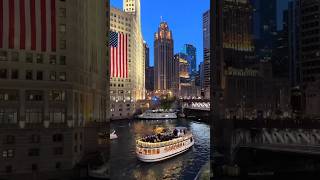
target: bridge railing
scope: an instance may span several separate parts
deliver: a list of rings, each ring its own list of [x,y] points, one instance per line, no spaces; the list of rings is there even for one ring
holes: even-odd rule
[[[320,120],[304,119],[283,119],[279,120],[267,119],[263,119],[259,120],[232,120],[235,129],[242,128],[268,128],[287,129],[320,129]]]

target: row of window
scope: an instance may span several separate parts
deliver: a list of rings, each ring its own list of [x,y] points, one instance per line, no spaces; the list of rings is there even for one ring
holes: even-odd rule
[[[44,113],[43,109],[38,108],[33,108],[31,109],[26,109],[25,112],[25,122],[28,124],[39,124],[43,122],[44,117]],[[18,121],[18,109],[0,109],[0,124],[16,124]],[[65,123],[66,121],[66,109],[64,108],[56,108],[52,109],[49,109],[48,116],[49,114],[49,122],[54,123]]]
[[[0,90],[0,101],[17,101],[20,99],[19,96],[19,91],[15,90]],[[27,101],[41,101],[43,100],[44,92],[40,90],[26,90],[25,92],[26,96],[25,96]],[[49,101],[65,101],[66,99],[66,94],[65,90],[49,90],[48,95]]]
[[[66,65],[66,56],[60,55],[62,56],[53,55],[49,55],[47,56],[43,54],[39,53],[33,53],[29,52],[23,53],[23,54],[16,51],[9,51],[11,52],[5,51],[0,51],[0,61],[6,61],[11,60],[9,61],[17,62],[21,59],[23,59],[19,57],[24,55],[25,62],[28,63],[32,63],[43,64],[46,58],[48,59],[48,63],[54,65],[58,64],[61,65]]]
[[[2,158],[5,159],[11,159],[15,157],[15,150],[13,149],[6,149],[2,151]],[[40,156],[40,149],[38,148],[32,148],[28,150],[28,155],[29,157],[33,157]],[[63,155],[64,153],[63,147],[57,147],[53,148],[53,155]]]
[[[13,171],[13,166],[9,165],[5,166],[4,172],[7,173],[12,173]],[[38,165],[36,164],[31,164],[31,170],[33,171],[37,171],[38,169]],[[61,162],[56,162],[55,164],[55,168],[58,170],[60,170],[62,165]]]
[[[11,69],[10,73],[9,70],[5,68],[1,68],[0,71],[0,79],[20,79],[20,73],[18,69]],[[44,71],[40,71],[26,70],[24,79],[27,80],[37,80],[39,81],[44,80]],[[56,81],[57,80],[62,81],[66,81],[66,72],[60,72],[50,71],[48,75],[48,79],[52,81]]]
[[[15,136],[11,135],[6,135],[8,136],[4,136],[3,140],[3,144],[10,145],[14,144],[16,143],[16,139]],[[40,143],[41,137],[41,136],[36,134],[32,134],[29,138],[29,143],[36,144]],[[57,133],[59,134],[54,134],[52,137],[52,142],[63,142],[63,134],[61,134]],[[75,134],[75,140],[77,140],[78,139],[76,135],[78,134]],[[82,133],[80,133],[80,139],[82,139]]]

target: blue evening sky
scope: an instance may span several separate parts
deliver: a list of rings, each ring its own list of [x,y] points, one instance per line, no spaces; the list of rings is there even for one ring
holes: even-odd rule
[[[174,42],[174,52],[176,53],[180,52],[184,44],[189,43],[194,45],[197,49],[197,64],[204,60],[203,59],[202,18],[202,14],[210,8],[210,0],[163,0],[159,1],[151,0],[141,0],[141,9],[142,29],[143,37],[149,46],[150,50],[150,64],[153,66],[154,53],[153,52],[154,34],[157,30],[160,23],[160,17],[162,16],[164,21],[168,23],[170,29],[172,30]],[[113,6],[122,9],[122,0],[110,0],[111,6]]]
[[[174,49],[175,53],[180,52],[184,44],[189,43],[194,45],[197,49],[197,64],[203,61],[202,17],[202,14],[210,8],[210,0],[196,0],[197,4],[194,0],[163,0],[159,1],[149,0],[141,0],[141,8],[142,30],[144,40],[146,41],[150,48],[150,64],[153,65],[153,49],[154,33],[156,32],[160,22],[161,15],[168,24],[173,33],[174,43]],[[278,0],[278,28],[280,29],[282,26],[282,11],[287,8],[288,0]],[[111,6],[113,6],[122,9],[122,0],[110,0]]]

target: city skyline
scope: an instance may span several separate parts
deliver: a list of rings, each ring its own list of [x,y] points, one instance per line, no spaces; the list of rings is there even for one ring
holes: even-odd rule
[[[203,60],[203,55],[202,22],[202,16],[205,11],[209,10],[210,2],[209,0],[203,0],[203,2],[195,4],[190,0],[186,0],[183,4],[178,1],[172,1],[166,0],[162,1],[162,4],[171,4],[164,9],[158,8],[154,8],[154,1],[142,0],[141,3],[141,11],[142,29],[143,37],[149,46],[150,50],[150,65],[154,67],[154,52],[153,50],[154,32],[156,32],[162,16],[163,20],[167,22],[170,26],[173,32],[174,46],[174,53],[178,53],[181,52],[184,44],[190,44],[194,45],[197,49],[197,67]],[[110,2],[111,6],[117,8],[122,9],[122,1],[118,0],[111,0]],[[192,13],[186,13],[185,9],[192,9]],[[189,25],[192,25],[192,28],[185,28]]]

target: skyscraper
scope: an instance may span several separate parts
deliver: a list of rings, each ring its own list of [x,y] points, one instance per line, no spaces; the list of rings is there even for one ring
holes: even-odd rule
[[[111,118],[114,119],[119,119],[130,118],[135,111],[135,102],[145,98],[145,60],[143,40],[140,25],[140,0],[135,0],[129,1],[123,0],[124,5],[123,10],[111,7],[110,20],[111,24],[110,25],[110,67],[111,71],[110,80]]]
[[[0,137],[1,141],[0,179],[51,179],[71,179],[70,175],[72,170],[88,152],[94,152],[99,150],[98,137],[99,130],[106,132],[109,111],[107,111],[109,102],[108,56],[106,44],[108,5],[105,1],[96,0],[84,1],[80,0],[68,1],[49,0],[43,1],[19,1],[5,0],[0,2],[0,13],[4,16],[0,16],[0,46]]]
[[[210,99],[210,58],[210,9],[203,14],[203,57],[204,55],[203,60],[203,82],[201,86],[202,89],[203,87],[205,94],[204,94],[206,99]]]
[[[154,89],[154,67],[150,67],[150,57],[148,44],[145,41],[144,43],[144,51],[145,67],[145,87],[146,91],[153,91]]]
[[[154,50],[155,76],[155,90],[169,90],[173,88],[174,77],[173,74],[173,66],[172,66],[174,58],[173,57],[173,53],[174,47],[172,33],[167,23],[165,22],[161,22],[158,29],[158,32],[155,33],[154,42]]]
[[[145,41],[144,44],[144,52],[145,66],[146,70],[149,66],[150,68],[150,56],[149,51],[150,53],[149,48],[149,47],[147,43]]]
[[[291,86],[297,86],[300,81],[300,76],[298,63],[299,55],[299,31],[300,27],[299,24],[300,12],[299,14],[300,9],[299,0],[295,0],[291,2],[289,2],[288,11],[288,38],[289,42],[288,46],[289,50],[289,74]]]
[[[189,69],[189,73],[192,79],[193,77],[194,79],[194,75],[197,73],[196,60],[196,49],[193,45],[189,44],[185,44],[183,47],[182,53],[186,54],[187,55],[187,59],[190,66]]]
[[[319,45],[320,37],[320,27],[319,18],[320,0],[301,0],[300,3],[301,8],[300,9],[300,24],[301,22],[300,31],[300,60],[301,60],[300,64],[302,75],[302,84],[306,85],[320,79],[320,49]]]
[[[250,0],[252,4],[254,9],[253,14],[253,28],[255,43],[257,50],[257,55],[258,55],[260,59],[270,59],[274,47],[274,43],[277,33],[277,0]]]

